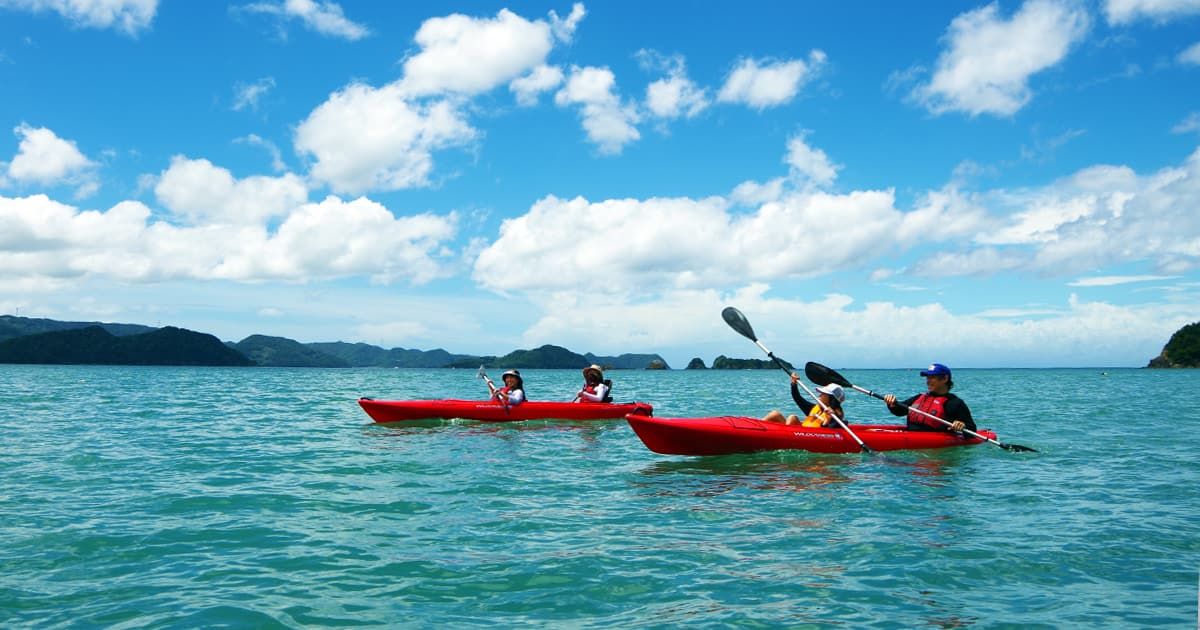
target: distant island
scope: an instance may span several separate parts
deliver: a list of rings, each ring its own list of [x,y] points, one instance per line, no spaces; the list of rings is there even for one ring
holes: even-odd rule
[[[1151,359],[1147,367],[1152,368],[1195,368],[1200,367],[1200,321],[1184,326],[1173,334],[1158,357]]]
[[[451,353],[443,349],[423,350],[399,348],[387,349],[363,343],[331,342],[303,343],[288,338],[255,334],[237,342],[223,342],[213,335],[170,326],[154,327],[137,324],[97,322],[80,322],[2,315],[0,319],[0,363],[25,364],[142,365],[357,368],[362,367],[395,368],[458,368],[579,369],[594,364],[610,369],[670,370],[668,363],[658,354],[623,354],[615,356],[576,353],[560,346],[547,345],[527,350],[516,350],[502,356],[482,356]],[[713,361],[712,369],[776,369],[774,362],[757,359],[732,359],[721,355]],[[686,369],[706,369],[702,360],[695,357]]]

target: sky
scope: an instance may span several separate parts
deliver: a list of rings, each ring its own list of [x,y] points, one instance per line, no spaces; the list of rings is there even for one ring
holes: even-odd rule
[[[599,355],[658,353],[677,369],[694,357],[762,358],[761,350],[726,326],[719,313],[730,305],[743,311],[763,345],[785,360],[843,367],[1116,367],[1145,365],[1180,327],[1200,317],[1200,0],[929,2],[399,2],[295,0],[0,0],[0,313],[57,319],[179,326],[235,342],[253,334],[487,355],[550,344]]]

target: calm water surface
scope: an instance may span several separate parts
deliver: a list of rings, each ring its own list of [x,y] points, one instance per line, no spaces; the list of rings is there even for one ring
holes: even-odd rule
[[[418,427],[372,424],[355,398],[480,398],[485,389],[471,371],[0,366],[0,627],[83,627],[540,626],[571,627],[773,626],[914,627],[1196,627],[1200,560],[1200,453],[1195,436],[1200,370],[957,370],[958,391],[983,426],[1041,453],[1011,453],[988,444],[945,452],[904,452],[873,456],[784,452],[701,458],[659,456],[647,450],[624,422],[484,424],[464,421],[430,422]],[[777,371],[667,372],[613,371],[617,399],[652,401],[659,416],[760,414],[791,405],[786,378]],[[872,390],[910,395],[924,384],[914,371],[844,370],[850,380]],[[525,375],[531,399],[569,399],[579,383],[577,371],[530,371]],[[879,402],[851,392],[846,411],[854,422],[893,421]]]

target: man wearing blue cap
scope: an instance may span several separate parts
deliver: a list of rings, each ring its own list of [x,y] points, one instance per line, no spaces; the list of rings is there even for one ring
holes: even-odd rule
[[[965,428],[975,432],[976,426],[966,403],[949,391],[953,386],[951,370],[943,364],[934,363],[919,373],[926,378],[928,392],[911,397],[902,403],[898,403],[894,394],[884,395],[884,401],[890,412],[897,416],[907,415],[907,428],[911,430],[960,432]],[[948,422],[948,426],[923,414],[930,414]]]

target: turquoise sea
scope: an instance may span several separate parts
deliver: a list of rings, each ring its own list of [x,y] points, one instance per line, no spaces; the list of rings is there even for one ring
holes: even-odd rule
[[[0,627],[572,627],[765,627],[996,628],[1197,627],[1200,569],[1200,370],[1082,369],[981,369],[956,371],[957,389],[982,425],[1040,453],[1014,453],[986,444],[963,450],[822,456],[791,451],[697,459],[648,452],[625,422],[576,423],[537,421],[499,425],[439,420],[414,427],[375,424],[357,407],[356,398],[481,398],[486,389],[470,370],[367,370],[172,368],[2,365],[0,380]],[[613,371],[616,399],[652,401],[659,416],[760,414],[791,404],[785,375],[767,371]],[[914,370],[845,370],[850,381],[876,391],[912,395],[924,384]],[[525,376],[531,399],[569,400],[581,379],[576,370],[529,371]],[[893,421],[878,401],[850,392],[846,409],[852,422]]]

